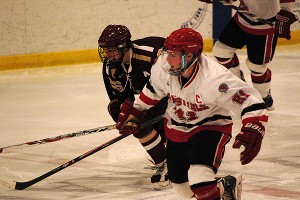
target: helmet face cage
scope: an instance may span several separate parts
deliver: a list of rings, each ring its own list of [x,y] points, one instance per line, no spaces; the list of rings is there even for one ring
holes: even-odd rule
[[[184,66],[186,66],[186,62],[185,55],[184,53],[176,52],[177,53],[181,55],[177,55],[181,57],[181,68],[176,70],[172,69],[172,71],[170,65],[168,64],[166,60],[166,56],[168,56],[170,54],[174,54],[174,52],[172,51],[166,50],[168,49],[163,48],[162,51],[163,49],[161,56],[162,59],[166,61],[161,62],[163,63],[162,66],[163,70],[173,76],[180,76],[184,70],[183,67]]]
[[[120,59],[116,60],[111,60],[111,62],[117,62],[122,61],[123,58],[126,52],[130,49],[132,45],[130,40],[131,38],[131,34],[129,30],[126,26],[120,25],[111,24],[106,27],[103,31],[101,35],[98,40],[98,51],[100,59],[103,63],[104,60],[107,56],[103,48],[115,48],[119,51],[120,55]]]
[[[107,55],[106,54],[104,48],[116,48],[114,49],[119,51],[118,52],[120,58],[118,60],[114,59],[109,61],[112,62],[117,62],[123,59],[123,58],[125,54],[131,47],[131,43],[127,43],[129,44],[124,44],[116,46],[106,47],[104,47],[98,46],[98,52],[100,59],[101,62],[104,62],[105,58],[109,56]]]
[[[106,57],[106,55],[103,48],[99,46],[98,47],[98,52],[100,59],[101,62],[103,63]]]
[[[181,28],[171,33],[166,39],[164,44],[164,48],[166,52],[171,51],[176,51],[181,53],[181,68],[178,70],[168,70],[171,75],[179,76],[181,73],[198,60],[198,56],[202,53],[203,47],[203,41],[202,37],[200,33],[189,28]],[[185,55],[189,53],[193,53],[194,58],[193,59],[188,66],[185,56]]]

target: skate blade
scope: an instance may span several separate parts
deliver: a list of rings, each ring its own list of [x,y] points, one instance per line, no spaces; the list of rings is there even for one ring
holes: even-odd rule
[[[275,110],[275,107],[273,106],[269,107],[266,108],[268,109],[266,110],[271,111]]]
[[[172,183],[169,181],[165,181],[163,182],[159,182],[153,183],[155,191],[156,190],[162,190],[166,189],[173,188]]]

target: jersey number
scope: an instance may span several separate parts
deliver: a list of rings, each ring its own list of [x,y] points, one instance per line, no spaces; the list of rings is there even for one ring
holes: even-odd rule
[[[186,113],[180,108],[175,110],[175,115],[181,120],[191,121],[197,119],[196,113],[192,111],[187,111]]]

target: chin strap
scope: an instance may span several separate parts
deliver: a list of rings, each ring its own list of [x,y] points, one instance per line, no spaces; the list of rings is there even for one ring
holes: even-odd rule
[[[180,70],[180,74],[178,75],[181,75],[183,71],[184,71],[194,64],[195,64],[196,60],[197,62],[201,53],[199,53],[195,56],[194,57],[193,59],[188,65],[186,59],[185,60],[185,56],[186,55],[182,54],[182,66]]]

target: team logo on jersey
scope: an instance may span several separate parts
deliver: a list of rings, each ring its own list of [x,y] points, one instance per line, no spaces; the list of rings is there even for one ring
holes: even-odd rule
[[[201,95],[196,94],[195,99],[197,103],[202,104],[203,102],[201,98]]]
[[[116,74],[116,70],[117,69],[113,68],[111,70],[111,76],[115,79],[116,79],[115,74]]]
[[[122,83],[119,81],[115,81],[110,78],[109,79],[110,83],[112,88],[121,92],[122,91],[124,90]]]
[[[218,90],[221,92],[227,93],[225,92],[227,92],[229,88],[227,84],[223,83],[219,86]]]
[[[176,107],[180,107],[185,106],[192,110],[194,112],[198,112],[209,109],[209,107],[205,104],[198,104],[193,102],[187,101],[181,98],[182,97],[177,97],[168,93],[167,95],[169,96],[174,105],[174,110],[177,110],[177,114],[182,113],[183,113],[182,109]],[[191,114],[190,112],[189,114]]]

